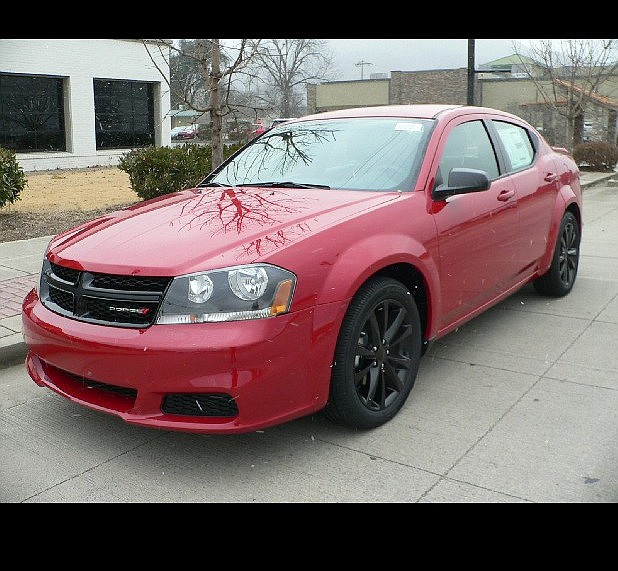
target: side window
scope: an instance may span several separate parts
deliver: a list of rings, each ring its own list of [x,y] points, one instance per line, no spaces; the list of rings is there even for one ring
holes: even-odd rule
[[[482,122],[478,120],[464,123],[457,126],[449,133],[444,149],[436,179],[437,184],[447,183],[450,171],[454,168],[468,168],[482,170],[486,172],[490,180],[498,177],[499,171],[495,152],[485,128]]]
[[[534,150],[527,131],[523,128],[517,125],[511,123],[499,121],[492,121],[495,127],[509,159],[511,167],[510,171],[516,171],[530,166],[534,160]]]

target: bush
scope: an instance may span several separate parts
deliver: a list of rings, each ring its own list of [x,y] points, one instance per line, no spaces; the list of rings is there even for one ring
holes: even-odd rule
[[[0,148],[0,208],[4,206],[8,203],[13,203],[20,198],[19,194],[22,192],[26,184],[27,180],[22,168],[19,165],[16,159],[16,155],[14,151],[8,149]]]
[[[613,171],[618,161],[618,146],[610,143],[602,142],[584,142],[574,147],[573,156],[578,166],[585,166],[593,170],[600,171]]]
[[[118,168],[129,175],[131,187],[137,194],[143,200],[152,198],[193,187],[211,171],[211,152],[210,147],[203,147],[196,145],[187,144],[177,147],[150,147],[132,150],[121,157]]]
[[[212,155],[210,146],[203,146],[187,143],[181,146],[171,147],[150,147],[132,150],[121,157],[118,168],[129,175],[131,187],[141,199],[145,200],[193,187],[212,171]],[[238,145],[224,147],[224,156],[227,157],[240,147]]]

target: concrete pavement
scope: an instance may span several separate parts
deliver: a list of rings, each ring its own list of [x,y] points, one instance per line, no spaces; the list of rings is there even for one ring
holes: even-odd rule
[[[373,431],[352,431],[333,425],[317,415],[253,434],[221,437],[204,436],[131,427],[117,418],[80,407],[31,382],[21,362],[9,367],[7,341],[0,356],[0,502],[547,502],[618,503],[618,222],[618,189],[584,174],[584,227],[578,280],[570,295],[559,299],[540,297],[530,285],[436,343],[423,359],[416,384],[406,405],[393,421]],[[6,282],[36,277],[47,238],[0,245],[0,290]],[[0,317],[0,326],[10,331],[2,338],[21,338],[18,315]]]

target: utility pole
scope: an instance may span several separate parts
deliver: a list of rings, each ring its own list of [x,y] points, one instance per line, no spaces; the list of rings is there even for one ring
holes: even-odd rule
[[[475,39],[468,39],[468,58],[467,81],[467,105],[474,105],[474,92],[475,70]]]
[[[357,67],[361,67],[361,80],[364,79],[364,66],[374,65],[372,63],[362,60],[354,64]]]

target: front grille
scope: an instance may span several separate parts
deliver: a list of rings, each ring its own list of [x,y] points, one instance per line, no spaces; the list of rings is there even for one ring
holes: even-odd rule
[[[73,284],[77,283],[79,277],[80,271],[74,269],[68,268],[61,266],[52,263],[51,265],[54,275],[63,280]]]
[[[49,290],[49,299],[63,309],[69,312],[73,313],[73,302],[74,298],[73,294],[57,288],[50,285]]]
[[[172,278],[167,277],[127,276],[79,271],[55,264],[50,264],[51,268],[44,273],[41,283],[41,300],[44,305],[53,311],[76,320],[121,327],[143,328],[151,325],[154,321],[165,292]]]
[[[146,277],[124,276],[105,274],[96,274],[92,282],[93,287],[104,289],[113,289],[127,291],[146,291],[163,292],[169,282],[169,278]]]
[[[216,393],[207,394],[201,393],[190,394],[186,393],[166,394],[161,408],[162,412],[175,415],[210,417],[233,417],[238,415],[238,409],[235,400],[228,394]]]
[[[84,315],[91,319],[113,323],[129,323],[138,325],[150,322],[158,309],[158,302],[142,302],[138,303],[130,302],[123,302],[119,304],[114,300],[95,298],[85,296],[81,299],[84,305]]]
[[[99,390],[117,395],[126,398],[135,400],[137,396],[137,392],[135,389],[113,385],[91,380],[65,371],[62,372],[64,374],[70,377],[74,380],[82,384],[86,388]]]

